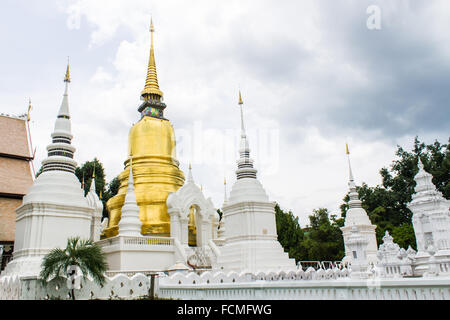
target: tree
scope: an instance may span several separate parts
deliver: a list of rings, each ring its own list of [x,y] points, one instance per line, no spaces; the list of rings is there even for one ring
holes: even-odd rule
[[[335,215],[331,215],[331,221],[327,209],[321,208],[313,211],[313,214],[309,216],[310,224],[308,228],[302,229],[299,224],[298,218],[293,215],[291,211],[285,213],[277,203],[275,207],[275,212],[277,228],[278,240],[290,257],[297,261],[321,261],[325,260],[332,261],[341,260],[344,256],[344,249],[342,233],[340,229],[345,221],[341,218],[337,219]]]
[[[341,232],[340,228],[343,224],[343,219],[336,219],[336,215],[332,215],[330,220],[329,214],[327,208],[314,209],[312,215],[309,216],[310,221],[310,225],[306,234],[305,232],[305,240],[302,245],[306,254],[303,258],[303,260],[317,261],[321,261],[325,260],[334,261],[342,260],[345,254],[342,232]]]
[[[105,178],[104,169],[102,164],[96,157],[91,161],[87,161],[80,167],[76,167],[75,174],[80,182],[83,184],[84,195],[86,196],[90,189],[93,178],[93,174],[95,169],[95,187],[97,195],[103,195],[105,192]]]
[[[65,249],[56,248],[46,255],[43,260],[40,275],[43,281],[47,282],[49,278],[62,279],[70,266],[78,266],[81,270],[84,279],[87,279],[87,275],[91,276],[98,285],[103,285],[105,281],[105,277],[104,274],[108,267],[105,256],[100,247],[90,240],[82,240],[78,237],[77,237],[67,239],[67,245]],[[73,288],[71,293],[73,301],[75,299],[74,290]]]
[[[278,240],[284,249],[289,255],[289,256],[297,261],[301,260],[303,256],[300,245],[301,241],[303,241],[304,235],[298,221],[298,217],[294,217],[291,211],[287,212],[283,211],[277,203],[275,206],[275,213],[277,232],[278,236]]]

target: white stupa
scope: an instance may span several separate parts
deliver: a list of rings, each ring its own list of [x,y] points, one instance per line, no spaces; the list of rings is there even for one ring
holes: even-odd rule
[[[354,228],[355,226],[361,237],[367,239],[367,245],[365,248],[366,259],[369,264],[376,265],[378,261],[377,256],[377,248],[376,235],[375,231],[376,227],[371,222],[366,212],[362,207],[362,203],[359,197],[354,180],[350,160],[348,145],[346,147],[348,159],[349,171],[349,183],[348,183],[350,191],[349,195],[350,199],[349,204],[349,208],[346,214],[344,227],[341,228],[343,234],[345,249],[345,257],[343,258],[343,262],[353,262],[353,255],[352,250],[348,247],[348,242]]]
[[[122,208],[122,214],[121,219],[119,223],[119,235],[122,236],[138,237],[142,236],[141,231],[142,223],[139,217],[139,208],[137,204],[136,196],[134,190],[134,184],[132,164],[132,157],[130,157],[130,170],[127,191],[125,198],[124,204]]]
[[[78,236],[89,240],[92,221],[93,211],[84,195],[79,181],[74,173],[77,164],[73,158],[75,149],[71,144],[72,137],[68,98],[68,86],[70,82],[69,66],[68,65],[65,78],[65,90],[62,103],[58,113],[52,137],[52,143],[47,147],[48,157],[42,161],[43,171],[36,179],[23,199],[22,205],[17,210],[15,241],[13,259],[6,267],[2,275],[36,276],[40,273],[42,258],[56,247],[65,248],[69,237]]]
[[[413,212],[412,221],[416,238],[417,248],[417,254],[415,257],[416,273],[422,275],[428,268],[428,261],[430,257],[430,252],[434,252],[434,256],[440,261],[446,260],[450,260],[450,201],[444,198],[441,192],[438,191],[432,181],[432,175],[425,171],[422,163],[419,157],[418,164],[419,170],[414,178],[416,183],[415,192],[412,196],[412,200],[407,206]]]
[[[270,201],[263,187],[256,177],[257,170],[253,166],[253,161],[250,157],[250,149],[245,130],[242,106],[243,102],[239,91],[239,105],[241,109],[241,130],[240,157],[237,163],[239,167],[236,171],[237,179],[233,186],[229,197],[223,205],[223,215],[225,244],[219,247],[220,253],[214,266],[215,269],[255,272],[259,271],[296,269],[295,260],[290,258],[284,251],[277,239],[277,234],[274,207],[275,203]]]

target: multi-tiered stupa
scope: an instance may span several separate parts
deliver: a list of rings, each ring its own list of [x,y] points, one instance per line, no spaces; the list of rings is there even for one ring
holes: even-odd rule
[[[184,183],[184,174],[179,168],[179,163],[176,158],[176,144],[174,130],[169,120],[164,117],[164,110],[166,106],[163,100],[163,93],[159,88],[157,76],[153,42],[154,27],[151,22],[151,45],[147,76],[144,89],[141,93],[142,104],[137,108],[141,115],[141,120],[130,129],[128,153],[133,158],[134,190],[139,208],[139,217],[142,223],[141,234],[149,236],[170,236],[170,219],[166,203],[169,193],[177,191]],[[118,194],[107,202],[107,208],[109,212],[109,221],[108,226],[102,234],[102,238],[108,238],[118,235],[118,228],[121,217],[121,212],[125,199],[128,184],[130,168],[130,158],[124,162],[125,170],[119,175],[120,185]]]

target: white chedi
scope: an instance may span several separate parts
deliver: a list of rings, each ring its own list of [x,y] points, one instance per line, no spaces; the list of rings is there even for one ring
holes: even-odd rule
[[[376,227],[371,222],[367,213],[362,206],[362,203],[357,192],[351,167],[348,147],[347,145],[347,150],[349,170],[349,195],[350,199],[349,204],[349,208],[346,213],[344,227],[340,228],[343,233],[345,251],[345,255],[342,262],[348,263],[352,263],[353,259],[351,250],[348,246],[348,240],[351,235],[353,226],[354,228],[355,226],[362,236],[367,240],[366,253],[367,260],[369,264],[374,265],[377,263],[377,248],[376,235],[375,231]]]
[[[142,236],[141,231],[142,226],[142,222],[139,217],[139,208],[137,204],[136,196],[134,190],[134,184],[132,164],[132,157],[130,157],[130,170],[127,191],[124,202],[121,212],[121,217],[120,221],[118,225],[119,229],[119,235],[122,236],[138,237]]]
[[[412,201],[408,204],[408,208],[413,212],[413,216],[412,220],[416,237],[418,251],[422,252],[426,251],[429,245],[433,245],[436,251],[445,251],[450,254],[450,233],[447,231],[450,230],[450,201],[444,198],[441,192],[437,190],[432,181],[432,175],[425,171],[420,158],[418,164],[419,170],[414,179],[416,183],[415,192],[412,196]]]
[[[233,185],[229,196],[222,208],[223,214],[222,218],[225,229],[223,235],[226,244],[219,247],[220,253],[216,262],[213,267],[217,269],[253,272],[272,270],[291,270],[296,269],[295,260],[290,258],[277,240],[277,234],[274,207],[275,203],[270,201],[263,187],[256,177],[257,170],[253,166],[253,161],[250,157],[250,149],[245,131],[242,106],[242,99],[239,93],[239,103],[241,111],[241,140],[239,152],[240,157],[237,163],[238,167],[236,171],[237,180]]]
[[[62,248],[66,246],[68,238],[78,236],[86,239],[90,239],[93,210],[84,196],[80,183],[74,173],[77,164],[73,158],[75,149],[71,144],[72,137],[70,116],[68,101],[69,67],[67,67],[63,100],[56,119],[54,130],[51,135],[52,141],[47,148],[48,152],[48,157],[42,161],[43,171],[36,179],[23,199],[22,205],[16,209],[16,226],[13,259],[7,266],[2,275],[35,276],[39,274],[43,257],[56,247]]]
[[[425,171],[423,164],[419,157],[418,164],[419,171],[414,178],[416,184],[414,193],[408,207],[412,212],[412,222],[415,234],[417,246],[417,254],[415,258],[415,274],[422,275],[428,272],[430,258],[443,263],[450,263],[450,201],[444,198],[441,192],[438,191],[432,181],[432,175]],[[434,259],[430,254],[429,246],[434,254]]]

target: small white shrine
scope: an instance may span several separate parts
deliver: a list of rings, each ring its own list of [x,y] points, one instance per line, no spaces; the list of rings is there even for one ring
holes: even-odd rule
[[[352,251],[349,247],[349,237],[351,236],[353,228],[356,228],[359,232],[361,236],[365,238],[367,242],[367,246],[364,250],[366,257],[368,263],[373,265],[377,263],[377,247],[376,234],[375,232],[376,226],[372,225],[366,211],[362,207],[362,203],[357,192],[351,167],[348,144],[346,150],[347,151],[349,170],[349,181],[348,185],[350,190],[349,195],[350,199],[349,204],[349,208],[346,213],[345,222],[344,227],[340,228],[343,233],[345,252],[345,256],[342,262],[349,263],[353,262],[353,255]]]
[[[413,212],[412,221],[417,242],[416,269],[416,274],[422,274],[428,270],[428,262],[431,256],[429,251],[434,252],[434,258],[441,262],[450,261],[450,201],[445,199],[440,191],[438,191],[432,181],[432,175],[425,171],[420,158],[418,164],[419,170],[414,179],[416,182],[415,192],[412,196],[412,201],[408,204],[408,208]]]

